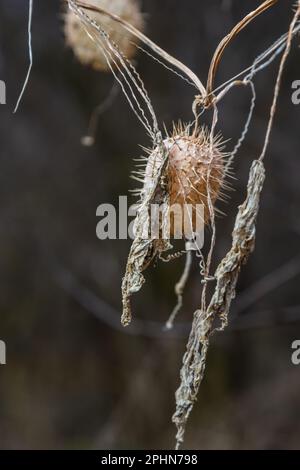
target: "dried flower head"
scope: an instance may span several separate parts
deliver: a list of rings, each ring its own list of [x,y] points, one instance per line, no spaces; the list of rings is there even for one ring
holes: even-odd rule
[[[66,42],[73,50],[76,57],[83,65],[89,65],[97,70],[104,71],[109,71],[110,69],[104,54],[98,44],[94,42],[88,35],[82,26],[81,22],[74,12],[68,9],[65,18],[65,27],[64,27]],[[118,16],[132,25],[139,30],[143,30],[144,23],[143,16],[140,10],[139,2],[136,0],[88,0],[90,5],[103,9],[113,14]],[[127,58],[132,58],[136,52],[136,48],[133,43],[135,39],[132,34],[111,18],[103,15],[97,12],[89,12],[89,17],[101,25],[110,38],[118,47]]]
[[[135,223],[135,239],[132,246],[122,287],[123,295],[123,315],[122,320],[124,325],[130,324],[131,317],[130,296],[140,290],[145,280],[143,273],[156,257],[162,257],[165,252],[171,249],[170,238],[179,236],[185,239],[192,238],[198,227],[196,222],[198,206],[203,207],[202,218],[202,226],[209,223],[214,217],[216,200],[223,196],[222,189],[226,187],[225,180],[226,171],[224,161],[223,142],[221,136],[214,136],[204,127],[200,128],[196,127],[191,134],[191,125],[184,126],[180,124],[174,127],[173,133],[160,142],[152,151],[148,151],[148,157],[141,157],[142,164],[145,168],[134,172],[133,178],[143,183],[142,189],[137,191],[140,198],[139,206]],[[152,210],[153,206],[162,208],[154,219]],[[186,224],[185,212],[190,213],[190,222]],[[178,207],[180,214],[180,218],[176,219],[176,211]]]
[[[167,189],[169,206],[172,210],[170,217],[170,236],[173,237],[182,234],[188,235],[185,230],[196,231],[197,207],[203,207],[202,223],[207,224],[210,220],[213,207],[217,199],[223,196],[222,190],[225,186],[224,144],[220,135],[212,138],[208,130],[204,127],[198,128],[191,133],[191,126],[180,123],[174,127],[172,135],[168,136],[163,142],[168,158],[168,163],[163,175]],[[163,163],[163,157],[159,147],[150,152],[144,176],[143,194],[147,193],[154,183],[154,176],[159,168]],[[175,224],[177,208],[181,214],[187,214],[186,207],[190,207],[190,227],[184,225],[183,216],[180,225]]]

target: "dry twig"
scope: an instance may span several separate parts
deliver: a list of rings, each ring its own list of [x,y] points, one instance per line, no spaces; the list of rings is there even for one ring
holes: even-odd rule
[[[203,285],[201,307],[195,312],[191,331],[181,371],[181,383],[176,393],[176,409],[173,420],[177,427],[177,449],[183,443],[186,424],[195,402],[204,373],[210,337],[216,330],[222,330],[227,326],[229,310],[234,297],[240,270],[247,261],[255,246],[256,222],[265,176],[265,171],[263,162],[270,139],[282,77],[293,38],[299,30],[300,0],[288,32],[255,60],[252,66],[221,86],[219,95],[215,95],[213,87],[217,69],[225,49],[230,43],[252,20],[275,4],[278,0],[266,0],[257,9],[246,15],[220,43],[213,57],[208,75],[207,87],[205,88],[199,78],[186,66],[163,50],[151,40],[128,23],[104,10],[80,1],[68,0],[69,4],[80,18],[91,40],[95,41],[106,55],[108,63],[112,62],[117,65],[125,84],[129,89],[128,95],[122,83],[121,87],[133,109],[153,140],[153,147],[157,153],[158,160],[162,162],[160,166],[154,167],[153,184],[140,204],[136,220],[136,237],[132,245],[122,288],[124,310],[122,318],[123,325],[128,325],[131,320],[130,296],[139,290],[144,282],[143,272],[156,257],[171,248],[169,240],[145,240],[143,229],[146,222],[151,204],[168,205],[168,194],[163,180],[170,153],[165,144],[158,126],[156,116],[141,78],[101,27],[88,17],[82,10],[95,11],[113,19],[159,56],[161,60],[181,71],[196,87],[200,94],[196,96],[193,105],[195,121],[189,125],[197,132],[199,116],[197,108],[200,104],[202,109],[212,107],[214,112],[210,136],[210,155],[213,156],[213,145],[216,135],[215,131],[218,119],[218,104],[231,88],[241,85],[251,85],[252,93],[252,101],[249,115],[241,137],[230,157],[232,161],[247,133],[255,104],[255,90],[252,80],[255,74],[266,67],[283,51],[276,82],[268,126],[262,152],[259,158],[252,163],[248,182],[246,199],[239,208],[232,236],[232,247],[219,265],[213,277],[216,283],[213,295],[208,301],[207,282],[212,279],[210,271],[216,238],[215,215],[214,205],[209,193],[207,199],[212,230],[212,237],[208,256],[206,260],[202,259]],[[190,262],[189,260],[177,293],[180,307],[182,300],[182,289],[185,283]],[[145,103],[153,121],[153,128],[149,123],[144,112]],[[210,173],[211,160],[208,164]]]
[[[32,34],[31,30],[32,26],[33,2],[33,0],[29,0],[29,6],[28,27],[28,42],[29,60],[29,64],[27,72],[24,83],[16,104],[14,111],[14,113],[16,113],[18,109],[28,83],[33,64],[32,42]]]
[[[240,207],[236,219],[232,242],[232,247],[218,267],[215,274],[216,282],[215,291],[206,310],[197,310],[194,315],[193,323],[180,375],[181,383],[176,393],[176,411],[173,417],[173,422],[177,425],[176,447],[179,448],[183,441],[187,421],[197,397],[200,385],[204,375],[210,336],[217,330],[223,330],[227,325],[230,306],[235,295],[238,278],[241,268],[247,261],[255,246],[256,221],[258,213],[261,193],[265,177],[265,172],[263,161],[268,146],[273,125],[283,72],[291,47],[294,29],[300,14],[300,1],[290,26],[284,53],[281,60],[277,77],[274,94],[267,131],[262,152],[258,160],[253,161],[250,173],[246,200]]]

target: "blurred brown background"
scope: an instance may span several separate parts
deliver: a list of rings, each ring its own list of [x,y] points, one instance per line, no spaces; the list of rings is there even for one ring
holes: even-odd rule
[[[136,185],[128,178],[133,166],[132,158],[140,154],[139,144],[150,145],[147,137],[121,94],[99,121],[96,146],[84,149],[80,143],[93,108],[106,97],[113,84],[112,77],[81,67],[64,45],[61,2],[35,0],[33,22],[34,68],[19,113],[12,114],[28,65],[27,34],[28,1],[22,0],[2,0],[0,6],[0,78],[7,83],[7,105],[0,107],[1,154],[0,163],[0,337],[7,345],[7,365],[0,368],[0,448],[71,448],[130,449],[173,448],[175,430],[171,422],[174,405],[174,393],[179,383],[179,371],[193,311],[199,306],[200,280],[196,265],[185,296],[184,309],[172,334],[163,332],[163,326],[174,304],[173,286],[181,272],[183,259],[147,271],[147,284],[134,301],[135,323],[126,331],[118,323],[121,304],[120,286],[130,241],[99,241],[96,237],[96,208],[103,202],[116,203],[119,195],[125,195]],[[300,368],[291,364],[291,342],[300,338],[300,307],[299,122],[300,108],[291,103],[291,83],[300,78],[298,37],[285,73],[275,126],[266,161],[268,173],[258,222],[257,247],[239,282],[239,296],[232,307],[230,328],[213,338],[208,360],[206,377],[187,430],[185,447],[203,449],[300,448]],[[205,81],[210,60],[218,43],[240,18],[261,2],[229,0],[143,0],[142,5],[147,21],[147,34],[164,48],[188,65]],[[217,257],[222,256],[229,245],[231,229],[237,206],[243,200],[250,164],[262,148],[278,61],[256,77],[257,104],[251,129],[236,162],[236,179],[229,203],[221,208],[229,216],[218,220]],[[252,63],[254,58],[289,28],[292,2],[280,1],[275,8],[254,22],[226,52],[217,79],[221,83]],[[193,90],[140,52],[137,67],[143,77],[160,121],[168,127],[177,119],[190,120]],[[236,89],[222,102],[219,126],[232,148],[240,133],[250,105],[249,89]]]

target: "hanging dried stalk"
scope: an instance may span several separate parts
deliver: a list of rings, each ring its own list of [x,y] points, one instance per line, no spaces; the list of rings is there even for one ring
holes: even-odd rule
[[[210,336],[217,330],[224,330],[228,323],[228,316],[231,304],[236,294],[236,286],[241,268],[247,261],[255,246],[256,222],[259,209],[260,198],[265,177],[265,171],[263,163],[270,137],[275,115],[282,77],[288,56],[290,52],[294,29],[300,16],[300,2],[299,0],[296,12],[290,26],[284,53],[281,60],[275,88],[268,126],[263,149],[259,159],[253,162],[249,177],[246,201],[240,207],[236,219],[233,233],[232,246],[230,250],[219,265],[215,273],[216,285],[214,293],[207,309],[196,310],[193,323],[180,375],[181,383],[176,393],[176,411],[172,418],[177,427],[176,448],[180,447],[184,440],[184,436],[187,420],[196,400],[200,385],[204,375]]]
[[[210,336],[216,329],[223,330],[227,325],[229,311],[232,300],[235,296],[235,290],[241,268],[247,261],[255,246],[255,225],[259,207],[259,202],[265,176],[264,164],[256,160],[252,166],[249,178],[247,196],[246,200],[240,208],[236,219],[231,250],[227,254],[218,267],[215,274],[216,285],[214,294],[206,310],[197,310],[194,314],[194,318],[186,352],[183,359],[183,364],[180,375],[181,383],[176,393],[176,411],[173,417],[173,421],[177,427],[177,447],[183,443],[185,428],[189,415],[197,398],[199,387],[204,375]],[[221,322],[221,326],[216,325],[217,321]]]
[[[269,141],[283,72],[287,57],[290,51],[292,39],[300,28],[297,22],[300,12],[300,1],[288,33],[283,36],[255,60],[251,67],[221,86],[218,90],[212,90],[217,69],[225,49],[230,43],[252,20],[275,4],[278,0],[267,0],[238,23],[219,45],[213,57],[209,71],[206,89],[198,77],[186,66],[163,50],[146,36],[124,20],[102,9],[81,1],[68,0],[85,27],[89,26],[88,33],[92,40],[96,42],[105,54],[107,62],[117,63],[122,74],[120,83],[130,105],[146,129],[152,140],[152,146],[147,157],[142,157],[146,170],[139,170],[134,177],[144,185],[138,192],[140,198],[139,207],[135,223],[135,239],[132,245],[122,286],[123,302],[124,307],[122,321],[125,326],[131,322],[130,296],[140,290],[144,282],[144,271],[156,257],[163,258],[163,253],[171,249],[170,239],[145,237],[144,229],[149,219],[150,208],[153,203],[161,205],[165,208],[159,230],[164,230],[172,194],[172,160],[175,154],[186,160],[180,168],[190,175],[190,170],[194,171],[194,176],[201,177],[201,172],[197,174],[198,155],[196,164],[189,154],[190,150],[181,133],[174,138],[174,143],[170,145],[169,136],[163,137],[153,108],[141,78],[127,59],[111,41],[103,28],[88,17],[83,11],[98,12],[114,20],[149,48],[160,58],[155,58],[167,68],[191,83],[198,90],[192,108],[196,120],[186,126],[193,139],[202,132],[199,122],[199,107],[201,112],[208,108],[213,108],[213,122],[207,137],[204,159],[207,164],[205,171],[204,185],[201,190],[202,200],[207,211],[206,219],[212,227],[211,243],[207,259],[202,258],[201,273],[203,277],[201,306],[195,313],[191,331],[181,371],[181,384],[176,394],[176,411],[172,419],[177,427],[177,449],[183,442],[186,424],[190,413],[196,400],[200,384],[204,375],[209,339],[212,333],[217,330],[222,330],[226,327],[231,302],[235,295],[236,286],[241,268],[247,261],[255,245],[255,227],[265,175],[263,161]],[[252,80],[256,73],[268,66],[282,51],[284,51],[279,70],[265,143],[261,157],[253,162],[249,177],[246,200],[240,207],[236,218],[232,241],[232,247],[218,267],[215,274],[211,276],[211,265],[216,239],[215,214],[215,203],[219,195],[219,185],[217,193],[212,190],[212,182],[216,175],[216,127],[218,120],[218,104],[228,91],[236,85],[250,85],[253,94],[250,112],[244,130],[226,166],[218,161],[219,169],[227,169],[246,135],[255,105],[255,90]],[[187,261],[183,275],[177,286],[178,304],[170,318],[170,326],[182,303],[182,292],[188,276],[191,260],[190,253],[186,247]],[[214,280],[216,284],[213,296],[207,301],[207,280]],[[218,180],[223,182],[226,172],[223,171]],[[192,162],[192,167],[186,168],[186,161]],[[174,151],[174,146],[179,143],[179,148]],[[194,184],[190,177],[189,184]],[[199,155],[203,155],[203,147]]]
[[[267,10],[278,2],[278,0],[267,0],[260,5],[257,9],[251,12],[242,19],[232,30],[220,43],[217,48],[212,59],[209,71],[206,89],[207,95],[206,106],[210,105],[212,101],[213,89],[214,80],[216,75],[217,69],[223,54],[226,48],[235,37],[251,22],[258,16]]]
[[[97,70],[106,72],[110,71],[104,54],[100,52],[96,44],[91,41],[81,26],[80,18],[69,8],[64,16],[64,30],[67,44],[73,51],[78,60],[84,65],[88,65]],[[137,0],[90,0],[94,7],[102,8],[118,15],[119,17],[124,18],[141,31],[144,26],[144,20]],[[97,12],[91,12],[90,15],[92,19],[103,24],[104,28],[110,36],[112,40],[116,43],[128,58],[133,58],[136,52],[136,46],[132,43],[133,35],[128,31],[124,33],[124,28],[112,19]]]

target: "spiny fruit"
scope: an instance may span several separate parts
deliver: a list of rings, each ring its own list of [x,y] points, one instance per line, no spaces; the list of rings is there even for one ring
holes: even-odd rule
[[[202,224],[208,224],[211,220],[212,210],[216,210],[214,206],[216,201],[224,196],[222,191],[226,186],[225,179],[224,142],[220,135],[211,138],[210,133],[204,126],[191,133],[189,126],[180,125],[174,127],[173,133],[163,141],[168,160],[163,177],[165,182],[169,207],[173,209],[170,218],[170,237],[183,233],[190,236],[191,233],[186,233],[187,229],[184,225],[184,217],[179,225],[174,223],[177,206],[181,209],[181,214],[184,214],[188,204],[192,211],[189,216],[191,232],[197,230],[196,219],[198,214],[196,208],[202,206]],[[144,186],[141,193],[141,197],[151,190],[155,184],[155,176],[163,163],[164,155],[158,147],[150,152],[143,177]]]
[[[105,57],[101,49],[87,34],[83,27],[79,18],[68,8],[65,18],[65,31],[66,43],[72,48],[77,59],[84,65],[88,65],[97,70],[106,71],[110,70]],[[120,51],[129,59],[135,55],[136,49],[133,43],[137,41],[131,33],[121,26],[120,24],[109,17],[93,11],[88,11],[88,16],[97,22],[109,36],[110,40],[117,45]],[[117,16],[126,21],[139,30],[143,30],[144,22],[140,7],[138,0],[88,0],[88,4],[105,10]]]

